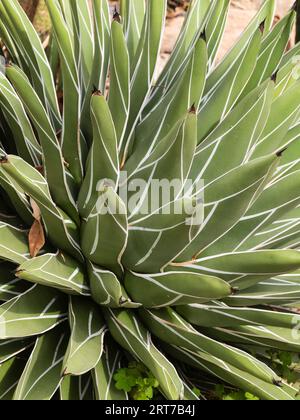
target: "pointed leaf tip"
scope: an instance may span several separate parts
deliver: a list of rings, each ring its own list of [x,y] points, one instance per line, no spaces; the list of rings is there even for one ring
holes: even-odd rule
[[[271,77],[271,82],[272,80],[275,84],[276,83],[278,74],[278,71],[277,71],[274,73],[273,74]]]
[[[232,287],[231,289],[231,293],[232,295],[236,295],[240,290],[240,288],[238,287]]]
[[[189,113],[193,114],[197,114],[195,113],[197,112],[195,104],[193,104],[189,111]]]
[[[264,20],[260,23],[259,28],[262,34],[263,33],[264,33],[266,21],[266,19]]]
[[[206,31],[205,30],[201,33],[200,38],[201,39],[202,39],[206,42],[207,42]]]
[[[289,147],[286,147],[276,153],[277,158],[278,157],[282,157],[282,156],[284,153],[288,148]]]

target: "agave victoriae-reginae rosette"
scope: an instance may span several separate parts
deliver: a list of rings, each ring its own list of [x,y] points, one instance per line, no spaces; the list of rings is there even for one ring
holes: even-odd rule
[[[273,28],[274,0],[267,0],[226,57],[216,67],[215,60],[226,22],[229,0],[193,0],[169,62],[158,76],[156,71],[167,6],[167,0],[123,0],[112,20],[107,0],[92,0],[92,14],[86,0],[46,0],[52,23],[53,31],[46,52],[36,32],[16,0],[0,0],[0,31],[3,51],[9,63],[0,77],[1,140],[0,189],[1,203],[0,234],[0,399],[49,399],[59,394],[61,399],[127,399],[128,395],[116,389],[112,378],[117,369],[133,357],[145,365],[159,381],[161,393],[168,399],[198,399],[193,390],[194,381],[222,382],[251,392],[261,398],[273,400],[296,399],[297,389],[283,382],[270,367],[270,349],[299,352],[299,317],[293,309],[300,300],[300,209],[300,85],[298,67],[299,46],[285,53],[295,17],[293,9]],[[162,212],[158,204],[145,214],[140,211],[149,195],[151,180],[180,180],[181,192],[169,194],[170,212]],[[187,214],[176,212],[174,204],[185,204],[199,211],[200,203],[194,198],[204,192],[204,214],[202,224],[187,223]],[[133,208],[120,195],[121,186],[143,180],[146,186]],[[188,180],[192,181],[188,192],[184,187]]]

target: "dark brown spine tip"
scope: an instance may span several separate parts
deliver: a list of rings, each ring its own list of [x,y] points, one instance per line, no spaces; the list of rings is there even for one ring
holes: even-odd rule
[[[119,13],[117,9],[117,7],[115,7],[113,17],[113,21],[115,21],[119,23],[121,23],[121,18]]]
[[[193,104],[189,111],[190,114],[196,114],[197,112],[195,105],[196,104]]]
[[[273,384],[276,386],[281,388],[283,386],[282,381],[278,380],[274,378],[273,380]]]
[[[236,295],[240,290],[240,288],[238,287],[232,287],[231,289],[231,293],[232,295]]]
[[[206,31],[205,30],[201,33],[200,38],[200,39],[205,40],[203,41],[207,42]]]
[[[274,73],[273,74],[271,77],[271,82],[272,80],[275,84],[276,83],[278,74],[278,71],[277,71]]]
[[[298,8],[298,0],[296,0],[292,6],[291,9],[291,11],[293,11],[297,12]]]
[[[95,86],[94,87],[92,93],[94,96],[103,96],[101,91]]]
[[[8,163],[8,158],[5,156],[0,156],[0,164],[3,164]]]
[[[280,158],[288,148],[286,147],[276,153],[276,156]]]
[[[259,28],[262,34],[263,34],[265,30],[265,26],[266,20],[265,20],[261,22],[259,26]]]

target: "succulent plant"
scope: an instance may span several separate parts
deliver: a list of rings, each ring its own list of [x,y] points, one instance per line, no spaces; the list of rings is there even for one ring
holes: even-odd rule
[[[194,388],[202,383],[226,383],[266,400],[293,400],[297,398],[297,388],[284,382],[272,369],[268,349],[299,353],[299,314],[294,310],[300,302],[300,193],[300,116],[299,45],[286,52],[295,17],[294,8],[273,28],[274,0],[266,0],[234,46],[217,65],[216,58],[226,21],[229,0],[193,0],[170,60],[160,74],[156,72],[167,6],[167,0],[124,0],[111,18],[107,0],[92,0],[92,14],[86,0],[46,0],[53,27],[46,49],[17,0],[0,0],[0,25],[1,43],[6,65],[0,76],[1,157],[0,168],[0,399],[29,400],[72,399],[120,400],[129,398],[126,393],[116,388],[113,378],[116,371],[135,360],[143,365],[157,380],[161,394],[169,400],[198,400]],[[179,192],[171,191],[164,204],[155,201],[151,185],[155,181],[179,181]],[[136,187],[142,181],[144,188],[138,195]],[[201,215],[201,223],[194,223],[196,213]],[[124,196],[125,185],[129,189],[127,201]]]

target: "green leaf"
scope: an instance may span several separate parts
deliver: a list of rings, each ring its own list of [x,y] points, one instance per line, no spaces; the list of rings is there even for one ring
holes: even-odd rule
[[[203,98],[198,117],[198,143],[204,140],[207,135],[214,129],[218,122],[223,120],[236,104],[246,86],[250,76],[252,74],[261,43],[262,37],[261,29],[257,29],[253,36],[248,41],[244,49],[240,50],[239,55],[229,70],[218,82],[214,89],[206,93],[206,94]],[[201,122],[205,121],[205,125]]]
[[[39,400],[51,400],[56,391],[59,387],[61,382],[61,369],[68,338],[66,332],[60,328],[59,328],[47,333],[37,339],[35,346],[23,372],[14,395],[14,400],[18,401]]]
[[[20,4],[17,0],[3,0],[2,3],[9,18],[8,22],[9,24],[9,31],[13,38],[14,42],[18,47],[28,66],[28,72],[33,82],[35,89],[44,105],[48,111],[50,118],[53,118],[57,129],[60,125],[61,121],[57,98],[55,89],[55,85],[50,66],[40,39],[37,33]]]
[[[148,274],[126,273],[125,282],[125,288],[133,299],[138,302],[142,303],[144,307],[157,307],[181,305],[185,305],[191,303],[201,303],[208,302],[214,299],[220,299],[230,295],[232,292],[230,286],[225,282],[215,277],[198,275],[196,273],[181,271],[173,272],[157,274]],[[145,289],[148,292],[145,294]]]
[[[64,376],[70,375],[77,376],[83,375],[93,369],[98,363],[103,353],[103,343],[106,327],[102,317],[100,308],[92,302],[83,300],[77,297],[71,297],[69,305],[69,319],[71,330],[71,335],[68,347],[63,364],[63,372]]]
[[[81,216],[85,218],[89,216],[95,205],[101,190],[108,183],[115,190],[119,180],[119,165],[117,139],[115,127],[109,107],[105,97],[98,92],[93,95],[91,102],[91,112],[94,136],[92,146],[88,157],[86,174],[80,190],[78,205]]]
[[[25,364],[23,360],[17,358],[13,358],[0,366],[0,400],[4,401],[9,399],[9,401],[13,400],[13,396],[17,386]]]
[[[106,267],[120,277],[123,272],[121,261],[127,242],[127,218],[125,206],[119,197],[112,188],[106,188],[103,193],[99,197],[99,201],[95,206],[92,212],[84,222],[82,226],[81,242],[84,255],[91,262],[100,266]]]
[[[122,26],[117,20],[114,20],[112,24],[111,35],[111,54],[110,79],[109,99],[108,101],[115,127],[119,152],[122,148],[126,127],[129,115],[130,101],[130,68],[129,55]],[[133,3],[129,2],[129,6]],[[139,4],[142,3],[138,1]]]
[[[90,401],[94,400],[94,395],[92,376],[90,373],[82,376],[68,376],[64,377],[61,383],[60,390],[60,397],[62,401]]]
[[[22,340],[16,339],[12,339],[8,340],[1,340],[0,343],[0,365],[20,354],[21,353],[33,344],[33,340],[29,339]]]
[[[79,244],[79,233],[75,224],[63,211],[59,209],[52,199],[50,193],[47,182],[43,176],[36,170],[20,158],[16,156],[8,156],[2,160],[0,166],[2,170],[15,180],[24,191],[36,202],[39,207],[49,236],[54,245],[72,255],[76,258],[82,261],[83,258]]]
[[[300,268],[300,252],[295,250],[265,250],[261,251],[251,251],[245,252],[227,253],[208,257],[200,258],[189,264],[185,265],[185,269],[208,275],[216,275],[228,282],[232,287],[236,287],[241,290],[246,289],[265,279],[275,276],[292,272]]]
[[[41,148],[35,135],[30,122],[27,116],[23,106],[19,98],[16,94],[11,85],[4,75],[0,72],[0,101],[1,107],[6,117],[8,123],[14,135],[14,139],[19,155],[29,163],[37,167],[41,165]]]
[[[133,136],[135,129],[142,111],[142,107],[151,89],[157,63],[158,54],[160,49],[165,18],[167,0],[153,0],[147,3],[146,8],[146,13],[144,21],[143,28],[133,67],[131,85],[130,111],[126,134],[127,141],[125,145],[124,154],[121,160],[122,163],[125,162],[128,155],[131,151]]]
[[[44,171],[53,197],[57,204],[68,214],[72,217],[75,222],[78,222],[78,215],[76,205],[73,196],[75,193],[75,186],[74,179],[70,175],[66,169],[64,159],[58,139],[56,135],[55,130],[47,113],[35,91],[22,71],[15,66],[9,66],[6,70],[6,74],[24,105],[36,129],[43,152],[43,157]]]
[[[64,296],[60,294],[56,291],[39,285],[34,285],[31,289],[19,296],[0,306],[0,340],[4,340],[14,338],[24,338],[41,334],[52,329],[66,318],[66,302]]]
[[[80,89],[79,76],[73,46],[68,28],[62,16],[61,9],[55,0],[46,0],[46,4],[50,15],[54,33],[56,38],[59,51],[62,70],[64,101],[62,133],[61,145],[63,154],[68,164],[69,169],[75,180],[78,184],[82,181],[84,169],[84,156],[86,152],[84,141],[80,135],[80,96],[79,87]]]
[[[89,262],[88,266],[88,270],[91,292],[92,297],[98,305],[113,308],[118,308],[122,307],[127,308],[137,308],[141,306],[141,304],[132,302],[128,295],[123,286],[114,273],[103,269]]]
[[[101,401],[118,401],[127,400],[128,398],[127,394],[121,390],[118,389],[115,385],[113,378],[116,372],[120,369],[121,363],[121,353],[116,346],[112,340],[106,338],[104,346],[104,351],[102,355],[101,359],[93,371],[93,376],[94,388],[96,396],[95,395],[96,400]]]
[[[20,264],[29,259],[30,255],[28,243],[28,232],[23,230],[18,229],[0,221],[1,240],[0,238],[0,254],[1,258],[14,263]]]
[[[113,338],[127,351],[131,353],[136,359],[141,361],[152,373],[156,377],[160,384],[162,390],[166,397],[172,400],[177,400],[181,399],[183,392],[183,385],[174,367],[153,344],[149,333],[140,322],[133,312],[121,310],[115,311],[107,308],[104,312],[106,320]]]
[[[120,5],[120,12],[122,17],[124,21],[124,31],[126,38],[130,60],[131,64],[134,61],[143,27],[143,23],[146,9],[145,2],[138,0],[121,0]]]
[[[182,318],[171,308],[152,310],[141,309],[139,312],[143,322],[155,336],[168,343],[185,348],[191,351],[208,353],[208,354],[252,375],[270,384],[274,384],[274,379],[277,379],[275,374],[265,365],[246,353],[236,348],[230,346],[220,341],[213,340],[195,329]]]
[[[45,286],[51,287],[72,295],[90,296],[90,291],[86,280],[86,276],[83,267],[70,257],[61,253],[56,254],[46,254],[42,256],[31,259],[20,265],[16,274],[17,274],[18,278]]]

